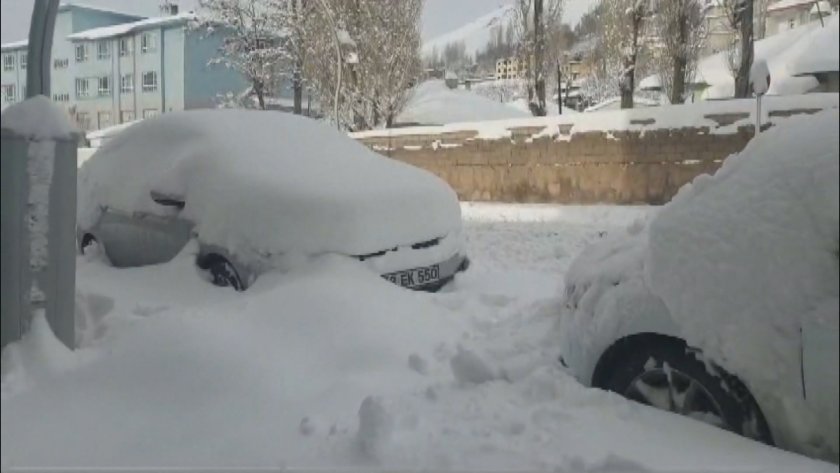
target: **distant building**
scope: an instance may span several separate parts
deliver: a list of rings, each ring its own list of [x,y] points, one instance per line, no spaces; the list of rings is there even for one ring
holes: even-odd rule
[[[54,102],[64,107],[82,130],[97,130],[166,112],[189,109],[215,107],[217,97],[227,92],[242,90],[248,86],[241,75],[221,65],[210,65],[222,41],[221,34],[208,35],[190,29],[188,23],[196,17],[191,13],[179,13],[176,4],[166,0],[161,7],[162,17],[145,18],[100,8],[70,3],[60,5],[56,20],[51,58],[51,97]],[[23,100],[25,96],[27,41],[2,44],[2,98],[4,105]]]
[[[828,1],[804,0],[779,0],[769,5],[767,11],[767,24],[766,29],[767,35],[771,35],[790,30],[802,25],[815,21],[819,21],[821,15],[824,17],[832,14],[832,7]]]
[[[517,57],[510,57],[506,58],[503,58],[496,61],[496,70],[495,77],[497,80],[512,79],[517,79],[526,77],[528,69],[528,65],[526,61],[521,60]]]

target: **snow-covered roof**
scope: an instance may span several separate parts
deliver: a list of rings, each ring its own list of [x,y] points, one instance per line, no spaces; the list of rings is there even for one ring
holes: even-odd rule
[[[150,18],[138,21],[109,26],[90,29],[68,35],[67,38],[72,41],[89,40],[93,40],[122,35],[141,30],[153,28],[167,27],[182,24],[195,19],[196,15],[192,12],[188,12],[175,15]]]
[[[806,9],[810,9],[818,1],[814,0],[781,0],[768,6],[767,9],[768,13],[772,13],[795,8]]]
[[[136,15],[113,9],[101,7],[102,6],[87,4],[82,2],[78,2],[74,0],[65,0],[60,3],[59,8],[59,12],[71,8],[76,8],[107,13],[129,17],[144,18],[140,15]]]
[[[0,45],[0,50],[4,51],[16,49],[26,48],[28,45],[28,40],[24,39],[25,40],[20,40],[12,42],[6,43]]]
[[[840,71],[840,42],[837,37],[840,33],[840,16],[834,15],[827,23],[825,27],[817,30],[808,38],[803,40],[804,53],[796,57],[788,65],[789,72],[794,76],[800,76],[810,74]]]

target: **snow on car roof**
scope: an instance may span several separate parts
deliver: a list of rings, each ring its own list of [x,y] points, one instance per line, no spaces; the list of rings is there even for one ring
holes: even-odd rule
[[[154,202],[149,195],[152,190],[165,195],[183,197],[186,203],[181,216],[195,223],[201,242],[222,246],[244,262],[263,260],[266,256],[287,252],[365,254],[443,236],[460,227],[460,210],[455,193],[446,183],[429,172],[383,157],[322,122],[278,112],[246,110],[203,110],[171,113],[142,121],[111,139],[80,168],[78,222],[83,229],[94,224],[104,206],[127,212],[146,212],[163,215],[173,211]]]

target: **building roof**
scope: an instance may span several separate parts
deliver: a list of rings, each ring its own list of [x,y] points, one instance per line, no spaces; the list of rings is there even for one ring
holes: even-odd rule
[[[0,50],[4,51],[27,48],[28,44],[28,40],[21,40],[7,43],[0,45]]]
[[[59,12],[71,9],[80,9],[108,13],[122,16],[128,19],[137,20],[141,20],[145,18],[143,16],[131,14],[115,10],[92,5],[90,5],[72,0],[61,1],[59,8]],[[0,45],[0,50],[4,51],[18,49],[22,49],[28,47],[28,38]]]
[[[767,12],[769,13],[780,12],[785,10],[796,9],[810,9],[818,0],[780,0],[777,2],[772,4],[767,7]]]
[[[76,41],[93,40],[123,35],[137,31],[153,28],[158,28],[174,26],[186,23],[195,19],[196,15],[190,12],[175,15],[149,18],[138,21],[91,29],[78,32],[67,36],[67,40]]]

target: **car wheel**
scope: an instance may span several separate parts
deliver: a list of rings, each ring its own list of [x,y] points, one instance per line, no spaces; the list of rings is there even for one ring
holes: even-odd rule
[[[666,341],[654,341],[650,343],[636,345],[633,350],[627,350],[620,359],[616,360],[611,370],[603,379],[603,388],[619,393],[630,400],[699,420],[772,445],[772,439],[765,420],[757,405],[745,386],[735,377],[719,369],[710,370],[682,343]]]
[[[79,248],[80,252],[87,260],[98,259],[107,262],[107,256],[103,245],[99,241],[98,239],[91,234],[85,234],[82,238]]]
[[[243,291],[244,287],[236,270],[231,263],[226,260],[220,258],[215,260],[209,265],[208,269],[212,279],[211,278],[213,284],[220,287],[231,287],[237,291]]]

